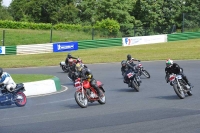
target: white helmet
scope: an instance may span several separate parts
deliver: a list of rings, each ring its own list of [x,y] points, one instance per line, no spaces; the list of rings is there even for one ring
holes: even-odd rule
[[[166,62],[166,67],[171,67],[173,64],[173,60],[169,59],[167,59]]]

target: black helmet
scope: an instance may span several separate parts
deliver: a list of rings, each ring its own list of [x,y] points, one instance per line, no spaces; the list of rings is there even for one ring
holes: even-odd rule
[[[72,58],[72,56],[69,52],[67,56],[69,57],[67,58]]]
[[[131,58],[132,58],[130,54],[127,55],[127,60],[131,60]]]
[[[3,70],[4,69],[0,68],[0,78],[3,73]]]

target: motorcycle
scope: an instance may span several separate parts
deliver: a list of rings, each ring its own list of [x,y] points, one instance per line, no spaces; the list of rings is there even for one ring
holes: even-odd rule
[[[128,76],[128,81],[130,85],[129,87],[134,88],[138,93],[139,91],[139,86],[141,85],[142,81],[141,81],[139,73],[135,73],[134,71],[130,71],[129,73],[128,71],[127,78]]]
[[[170,85],[172,85],[175,92],[180,99],[184,99],[185,97],[186,92],[189,96],[192,96],[192,92],[191,88],[182,77],[182,75],[176,74],[171,74],[170,76],[169,74],[169,79]]]
[[[16,85],[16,87],[13,92],[9,92],[6,88],[6,85],[0,85],[0,89],[2,93],[2,96],[0,96],[0,106],[10,105],[15,104],[19,107],[25,106],[25,105],[27,101],[26,95],[23,92],[25,91],[24,84],[22,83],[20,83]]]
[[[146,70],[145,69],[141,63],[138,63],[137,68],[139,75],[139,76],[143,75],[147,78],[150,78],[150,75],[148,71]]]
[[[97,101],[101,104],[105,104],[106,102],[105,89],[104,91],[103,84],[99,81],[97,81],[97,84],[102,94],[101,97],[98,96],[96,90],[92,87],[91,87],[89,82],[88,80],[84,80],[84,79],[79,78],[75,80],[74,86],[76,89],[76,91],[74,95],[75,99],[75,100],[80,107],[85,108],[88,106],[88,102],[94,103],[93,102]]]

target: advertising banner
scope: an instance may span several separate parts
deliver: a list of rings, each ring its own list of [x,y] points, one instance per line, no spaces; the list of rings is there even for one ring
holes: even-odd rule
[[[53,43],[53,52],[60,52],[69,51],[78,50],[78,42],[56,42],[58,43]]]
[[[152,36],[144,36],[132,37],[122,38],[122,45],[125,46],[131,46],[145,44],[160,43],[167,42],[167,35],[154,35]]]
[[[5,54],[5,46],[0,46],[0,54]]]

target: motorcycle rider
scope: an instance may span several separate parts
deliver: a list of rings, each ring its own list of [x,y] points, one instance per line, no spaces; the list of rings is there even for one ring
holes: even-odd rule
[[[190,82],[189,82],[187,78],[183,72],[181,67],[176,63],[172,62],[174,61],[170,59],[167,59],[166,62],[165,72],[166,74],[165,78],[167,83],[169,82],[169,78],[170,74],[175,73],[173,74],[178,74],[182,75],[182,77],[186,82],[189,86],[186,87],[190,88],[194,88],[193,87]]]
[[[2,84],[6,85],[6,89],[10,92],[14,91],[15,87],[16,89],[16,84],[9,73],[5,72],[4,73],[2,68],[0,68],[0,85],[4,85]],[[2,95],[2,93],[0,90],[0,95]]]
[[[96,90],[99,97],[102,95],[100,90],[95,79],[94,78],[92,73],[89,68],[84,67],[84,64],[78,63],[77,62],[76,67],[77,71],[79,71],[79,77],[80,77],[89,81],[91,86]]]
[[[137,73],[135,67],[131,65],[133,64],[130,64],[130,62],[126,62],[126,68],[127,70],[123,76],[124,76],[124,81],[123,82],[128,84],[129,88],[131,85],[131,83],[129,82],[127,74],[133,71],[135,73]]]
[[[65,60],[65,64],[68,65],[69,60],[72,59],[79,59],[75,57],[73,57],[69,52]]]
[[[137,69],[136,69],[136,64],[135,65],[133,61],[137,61],[140,62],[140,60],[138,60],[131,57],[131,55],[130,54],[127,55],[127,61],[126,62],[128,62],[129,64],[133,66],[134,72],[137,72]],[[125,72],[126,71],[126,67],[128,67],[124,64],[125,63],[124,61],[121,62],[122,65],[121,70],[122,72]],[[122,63],[123,63],[123,64]]]

